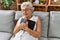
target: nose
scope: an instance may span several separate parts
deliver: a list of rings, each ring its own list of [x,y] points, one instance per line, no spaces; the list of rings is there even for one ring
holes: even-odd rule
[[[26,11],[23,12],[26,13]]]

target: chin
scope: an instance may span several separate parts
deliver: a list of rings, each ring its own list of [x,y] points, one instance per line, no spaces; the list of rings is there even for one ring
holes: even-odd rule
[[[24,16],[27,18],[29,16]]]

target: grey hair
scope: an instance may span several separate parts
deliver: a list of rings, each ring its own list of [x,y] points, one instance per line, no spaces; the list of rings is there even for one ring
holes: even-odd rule
[[[21,8],[22,10],[23,6],[27,5],[28,6],[33,10],[34,10],[34,8],[31,2],[24,2],[21,4]]]

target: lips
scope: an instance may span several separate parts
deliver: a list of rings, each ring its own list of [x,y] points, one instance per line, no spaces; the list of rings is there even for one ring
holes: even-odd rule
[[[29,14],[25,14],[23,15],[27,15]]]

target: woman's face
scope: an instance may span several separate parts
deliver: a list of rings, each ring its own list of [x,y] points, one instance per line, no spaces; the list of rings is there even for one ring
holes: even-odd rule
[[[23,6],[22,9],[23,16],[25,16],[27,18],[31,16],[32,16],[32,11],[30,7],[28,6]]]

